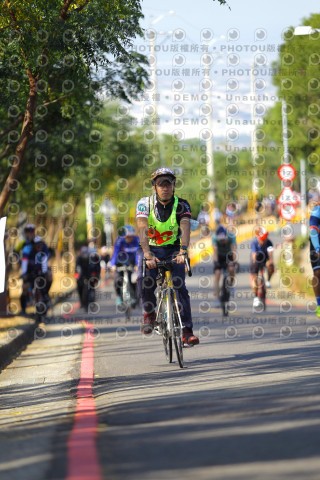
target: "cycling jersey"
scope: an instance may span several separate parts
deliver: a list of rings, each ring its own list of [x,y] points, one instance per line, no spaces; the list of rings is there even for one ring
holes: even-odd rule
[[[118,237],[115,243],[113,254],[110,261],[110,266],[131,265],[138,265],[137,254],[137,250],[139,246],[139,237],[134,235],[133,241],[129,243],[125,240],[125,237]]]
[[[319,236],[320,238],[320,205],[316,205],[312,210],[311,212],[310,219],[310,224],[309,228],[310,234],[310,239],[312,246],[315,250],[320,247]]]
[[[256,260],[254,261],[264,264],[268,261],[269,256],[268,253],[268,249],[269,247],[273,247],[273,244],[270,239],[268,239],[261,245],[256,237],[252,242],[251,247],[251,251],[252,253],[256,253]]]
[[[217,235],[215,232],[212,236],[212,241],[213,247],[217,249],[218,251],[218,257],[225,257],[229,254],[228,253],[232,251],[232,245],[236,245],[236,237],[233,233],[229,232],[227,234],[227,241],[225,242],[220,241],[217,239]]]
[[[21,268],[22,274],[23,275],[27,272],[28,268],[29,262],[30,257],[33,250],[34,245],[33,240],[29,241],[24,241],[22,245],[19,246],[19,251],[22,250],[21,264]]]
[[[44,242],[41,250],[36,250],[34,244],[33,244],[28,260],[26,273],[33,275],[37,275],[46,274],[48,270],[49,250],[46,244]]]

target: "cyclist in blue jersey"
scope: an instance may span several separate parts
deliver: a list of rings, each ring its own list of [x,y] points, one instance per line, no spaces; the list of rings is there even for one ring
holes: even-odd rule
[[[320,243],[319,239],[320,235],[320,203],[313,207],[310,217],[309,229],[310,253],[310,260],[313,271],[313,276],[312,283],[314,292],[316,299],[317,304],[316,311],[316,316],[320,318]]]
[[[41,237],[37,235],[33,239],[32,244],[32,248],[28,258],[28,262],[22,264],[23,291],[22,296],[23,300],[21,303],[22,312],[25,313],[28,291],[29,287],[33,288],[35,280],[38,279],[38,286],[41,290],[44,301],[47,303],[49,302],[49,292],[52,282],[52,273],[50,267],[48,266],[48,262],[50,255],[49,249]]]
[[[23,284],[21,298],[20,296],[21,311],[24,315],[26,307],[28,295],[28,291],[30,284],[27,273],[28,268],[29,258],[33,249],[33,242],[35,235],[35,224],[27,224],[24,228],[24,240],[15,248],[15,252],[20,253],[21,255],[21,265]]]
[[[123,229],[123,235],[118,237],[115,243],[113,254],[108,265],[114,272],[114,286],[116,293],[116,306],[121,306],[123,301],[122,296],[123,271],[117,271],[117,267],[128,265],[134,267],[137,272],[138,264],[137,252],[139,245],[139,238],[135,233],[135,228],[131,225],[126,225]],[[130,291],[133,308],[138,303],[136,284],[132,282],[132,272],[128,271],[130,286]]]

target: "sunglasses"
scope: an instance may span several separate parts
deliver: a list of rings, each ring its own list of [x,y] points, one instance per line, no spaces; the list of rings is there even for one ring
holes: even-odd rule
[[[165,187],[166,186],[172,187],[170,186],[174,185],[168,181],[164,181],[166,182],[162,182],[160,185],[160,183],[156,183],[156,187],[157,186],[161,188]]]

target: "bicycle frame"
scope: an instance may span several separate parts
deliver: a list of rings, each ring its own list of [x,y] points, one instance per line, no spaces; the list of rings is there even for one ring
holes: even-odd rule
[[[260,280],[258,287],[258,296],[265,304],[266,290],[265,286],[264,269],[266,267],[261,267],[259,270],[257,277],[257,281]]]
[[[172,342],[174,343],[179,366],[183,369],[183,347],[182,338],[183,326],[179,310],[176,292],[174,289],[172,275],[170,268],[172,261],[168,260],[158,262],[157,266],[160,270],[157,279],[157,303],[155,323],[155,331],[163,336],[162,337],[166,356],[169,363],[172,363]],[[189,276],[193,275],[192,274],[189,263],[185,258]],[[143,278],[145,275],[145,258],[143,261]]]
[[[173,308],[172,305],[172,297],[176,307],[176,311],[179,321],[179,325],[182,330],[183,327],[178,305],[176,293],[173,287],[172,275],[170,271],[165,271],[165,281],[166,283],[164,288],[162,283],[157,287],[160,288],[160,298],[158,301],[157,309],[155,321],[157,324],[160,313],[161,307],[163,302],[167,302],[167,316],[168,318],[167,323],[167,327],[169,336],[173,337],[172,313]]]
[[[131,312],[131,295],[130,288],[129,271],[133,272],[134,268],[131,266],[123,265],[125,266],[117,267],[117,271],[122,272],[123,272],[122,291],[122,299],[125,306],[125,311],[127,320],[130,320]]]
[[[220,300],[222,311],[224,316],[228,316],[229,312],[228,311],[228,304],[230,296],[230,289],[228,281],[229,271],[228,266],[227,268],[223,268],[222,274],[222,284],[220,288]]]

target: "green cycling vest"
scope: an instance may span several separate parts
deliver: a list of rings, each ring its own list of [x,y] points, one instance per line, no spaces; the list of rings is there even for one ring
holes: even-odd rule
[[[151,196],[150,207],[150,212],[148,218],[148,223],[149,227],[148,231],[149,245],[154,246],[160,246],[174,244],[178,237],[178,232],[179,226],[176,217],[177,208],[178,204],[178,197],[174,196],[174,203],[171,215],[166,222],[160,222],[157,218],[154,211],[153,199]]]

